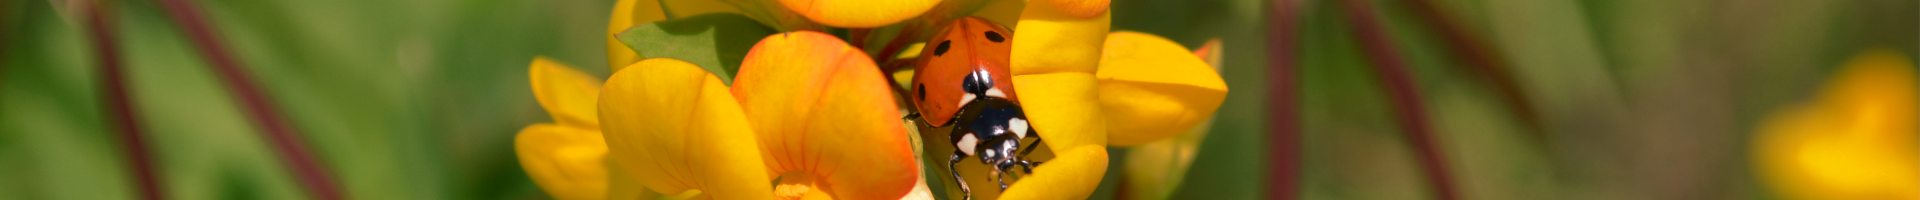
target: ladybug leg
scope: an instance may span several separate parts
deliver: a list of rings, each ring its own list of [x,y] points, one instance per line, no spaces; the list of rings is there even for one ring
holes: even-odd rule
[[[997,171],[993,171],[994,177],[996,178],[999,185],[1000,191],[1004,193],[1008,186],[1009,186],[1005,181],[1006,178],[1005,175],[1010,173],[1002,173],[1001,171],[995,170]]]
[[[1021,166],[1023,166],[1024,172],[1029,174],[1033,173],[1033,168],[1039,164],[1041,162],[1033,162],[1025,160],[1020,160],[1022,161],[1019,161]]]
[[[963,195],[963,200],[971,200],[971,196],[970,189],[968,185],[964,179],[959,174],[955,165],[956,164],[966,157],[964,153],[957,150],[950,155],[949,168],[948,168],[951,174],[960,187],[964,196]]]

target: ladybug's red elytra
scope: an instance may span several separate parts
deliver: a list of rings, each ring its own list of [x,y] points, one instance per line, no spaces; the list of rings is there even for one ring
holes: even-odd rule
[[[1009,53],[1011,49],[1012,33],[1004,27],[981,18],[967,17],[948,23],[931,38],[915,62],[915,72],[910,95],[919,112],[920,121],[931,127],[953,127],[949,138],[956,150],[950,157],[948,168],[955,169],[954,165],[969,157],[974,157],[994,169],[988,173],[998,181],[1002,191],[1008,186],[1005,176],[1032,173],[1032,168],[1040,164],[1025,158],[1042,144],[1026,117],[1014,90],[1009,65]],[[957,171],[950,170],[967,199],[971,199],[971,190]],[[1031,142],[1023,152],[1021,140],[1032,138]],[[1025,170],[1013,171],[1017,166]]]

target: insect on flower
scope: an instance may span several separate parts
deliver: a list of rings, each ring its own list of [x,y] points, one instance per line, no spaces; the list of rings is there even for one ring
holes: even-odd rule
[[[915,62],[915,69],[911,97],[920,112],[909,116],[931,127],[951,127],[950,140],[956,149],[949,158],[948,168],[952,169],[965,158],[973,157],[992,168],[988,173],[998,182],[1001,190],[1008,188],[1006,177],[1030,173],[1040,162],[1027,160],[1029,154],[1042,145],[1039,135],[1035,133],[1015,95],[1009,63],[1012,35],[1008,29],[980,18],[969,17],[955,20],[934,35]],[[952,171],[952,175],[970,199],[971,190],[958,171]]]

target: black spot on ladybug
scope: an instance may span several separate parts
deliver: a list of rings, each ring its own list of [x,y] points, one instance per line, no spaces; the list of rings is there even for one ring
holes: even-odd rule
[[[985,33],[985,37],[989,40],[996,43],[1001,42],[1003,42],[1005,39],[1002,35],[996,32],[992,31],[988,31],[986,32]]]
[[[922,100],[926,99],[926,89],[924,85],[925,84],[920,84],[916,90],[918,98],[916,98]]]
[[[934,52],[935,57],[936,56],[942,56],[943,54],[949,50],[951,41],[947,40],[948,41],[943,41],[939,44],[937,46]]]

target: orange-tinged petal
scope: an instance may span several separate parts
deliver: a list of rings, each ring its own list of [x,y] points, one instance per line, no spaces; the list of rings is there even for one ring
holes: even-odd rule
[[[614,72],[637,61],[642,57],[623,43],[617,40],[614,36],[636,25],[666,19],[659,0],[618,0],[615,5],[610,18],[606,38],[609,67]]]
[[[771,179],[766,176],[752,127],[724,83],[716,77],[691,63],[667,58],[643,60],[613,75],[602,90],[602,101],[599,108],[607,143],[619,165],[647,187],[664,194],[682,194],[690,190],[698,190],[715,199],[771,199]]]
[[[1099,102],[1108,121],[1109,130],[1120,130],[1109,134],[1109,144],[1115,146],[1127,146],[1143,144],[1185,133],[1201,122],[1209,119],[1224,100],[1228,88],[1217,72],[1185,48],[1169,40],[1149,34],[1122,31],[1108,35],[1099,71],[1095,75],[1100,79],[1099,90]]]
[[[551,124],[535,124],[525,128],[515,137],[515,151],[523,168],[538,186],[556,199],[578,200],[606,199],[609,178],[606,160],[608,148],[597,130]]]
[[[1109,11],[1110,0],[1047,0],[1051,5],[1063,12],[1076,17],[1089,18],[1104,14]]]
[[[999,198],[1011,200],[1043,200],[1086,199],[1097,188],[1108,165],[1108,154],[1103,146],[1095,145],[1083,145],[1064,151],[1056,152],[1058,157],[1034,169],[1032,174],[1027,176],[1012,184]]]
[[[1106,146],[1108,129],[1100,107],[1096,90],[1097,81],[1092,74],[1080,73],[1053,73],[1045,74],[1017,75],[1013,77],[1015,89],[1020,95],[1020,101],[1033,127],[1053,151],[1062,152],[1085,145]]]
[[[1053,4],[1043,3],[1030,3],[1023,11],[1015,30],[1010,58],[1010,67],[1014,75],[1018,75],[1067,72],[1093,73],[1098,66],[1101,56],[1102,46],[1110,28],[1111,14],[1105,13],[1093,18],[1084,18],[1074,17],[1055,8]],[[1025,91],[1019,95],[1025,97]]]
[[[856,28],[871,28],[889,25],[918,16],[939,4],[940,0],[780,0],[787,8],[821,24],[837,27]]]
[[[1212,38],[1205,42],[1201,47],[1194,49],[1194,54],[1199,57],[1209,65],[1213,67],[1216,71],[1220,70],[1223,62],[1222,40],[1219,38]]]
[[[819,175],[821,187],[840,199],[898,199],[911,189],[916,180],[917,169],[911,145],[891,90],[870,57],[833,36],[821,32],[803,31],[772,35],[760,41],[746,56],[732,90],[759,136],[767,167],[776,175],[795,172]]]
[[[568,65],[543,57],[536,57],[532,63],[529,70],[532,89],[537,100],[560,125],[593,128],[600,126],[595,115],[595,108],[601,81],[573,68]]]

